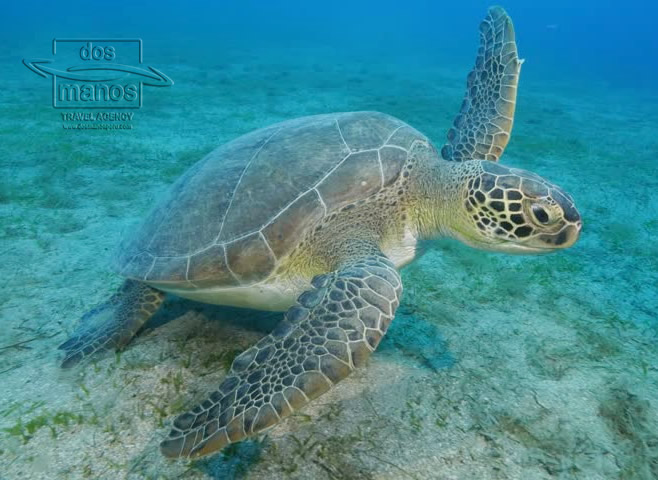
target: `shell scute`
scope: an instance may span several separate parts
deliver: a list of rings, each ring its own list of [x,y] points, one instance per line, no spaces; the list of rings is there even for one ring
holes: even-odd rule
[[[306,232],[320,224],[323,217],[374,194],[398,176],[406,158],[406,150],[415,140],[427,138],[393,117],[377,112],[354,112],[306,117],[277,124],[242,136],[212,151],[179,178],[138,229],[132,231],[114,259],[116,271],[127,277],[149,282],[157,286],[170,285],[185,289],[207,286],[228,286],[252,284],[266,278],[274,271],[278,261],[293,251]]]

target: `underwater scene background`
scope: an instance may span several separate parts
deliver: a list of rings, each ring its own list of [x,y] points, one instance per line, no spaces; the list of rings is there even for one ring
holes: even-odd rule
[[[73,331],[81,316],[114,292],[122,280],[109,269],[109,259],[123,235],[139,222],[175,179],[212,149],[256,128],[304,115],[370,109],[391,114],[423,132],[440,148],[463,98],[466,76],[472,67],[478,43],[477,27],[490,4],[481,1],[187,2],[179,4],[119,1],[110,3],[21,1],[3,5],[0,21],[0,161],[0,479],[174,479],[647,479],[658,478],[658,320],[658,168],[658,38],[655,34],[656,3],[598,1],[506,2],[502,5],[514,21],[520,56],[524,59],[514,129],[501,163],[533,171],[552,180],[574,196],[585,226],[576,246],[547,256],[512,256],[475,250],[453,240],[441,239],[401,272],[406,291],[391,328],[367,366],[262,436],[230,446],[221,453],[189,463],[167,461],[157,449],[173,416],[189,409],[220,383],[235,356],[271,331],[283,315],[212,306],[172,297],[121,355],[108,354],[71,370],[61,370],[58,346]],[[152,65],[174,80],[169,88],[144,87],[143,103],[126,130],[71,130],[52,104],[52,83],[26,68],[22,60],[51,57],[53,38],[142,38],[145,65]]]

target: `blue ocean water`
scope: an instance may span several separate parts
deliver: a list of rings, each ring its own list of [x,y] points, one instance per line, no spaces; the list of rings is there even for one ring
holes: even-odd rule
[[[95,8],[83,1],[71,1],[64,4],[33,2],[12,3],[3,7],[2,23],[3,43],[10,53],[21,55],[20,47],[32,42],[40,46],[54,37],[109,36],[144,37],[151,60],[171,59],[171,48],[177,48],[177,54],[203,58],[208,62],[218,62],[229,50],[242,49],[265,50],[278,49],[278,55],[286,55],[287,48],[328,49],[345,58],[356,52],[376,58],[385,55],[387,63],[395,65],[411,58],[426,62],[451,60],[469,63],[474,43],[473,27],[490,4],[483,1],[448,2],[414,1],[351,2],[341,1],[331,3],[294,1],[268,2],[254,0],[242,2],[116,2],[105,8]],[[503,5],[515,21],[523,56],[531,59],[538,67],[523,73],[530,77],[550,75],[568,81],[597,78],[627,88],[655,86],[650,78],[656,74],[658,45],[653,26],[656,9],[655,1],[635,0],[622,4],[612,1],[565,1],[533,2],[511,1]]]
[[[85,312],[109,297],[122,282],[107,265],[114,249],[179,175],[214,148],[252,130],[303,115],[372,109],[394,115],[427,135],[439,149],[463,98],[466,76],[473,65],[478,39],[477,27],[491,4],[479,1],[243,2],[121,2],[11,2],[0,10],[0,56],[4,85],[0,92],[0,250],[3,254],[0,320],[0,478],[193,478],[640,479],[658,478],[657,396],[658,218],[658,40],[655,27],[658,4],[649,1],[507,2],[502,5],[513,20],[523,65],[514,130],[501,164],[532,170],[560,185],[575,198],[585,227],[576,246],[553,255],[518,257],[475,250],[449,239],[440,239],[421,257],[401,271],[406,293],[392,326],[366,367],[262,437],[234,444],[219,454],[191,463],[166,461],[157,449],[174,416],[196,405],[224,378],[233,358],[272,330],[282,315],[211,306],[171,297],[142,334],[120,355],[108,355],[69,371],[60,370],[58,349]],[[99,111],[53,108],[51,77],[42,78],[22,62],[53,58],[53,39],[101,39],[142,39],[143,65],[153,66],[174,82],[170,87],[144,86],[141,108],[130,118],[128,130],[68,130],[73,121],[61,115]]]

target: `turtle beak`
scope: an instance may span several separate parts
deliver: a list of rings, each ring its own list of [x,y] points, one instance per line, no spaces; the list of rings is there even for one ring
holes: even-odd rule
[[[572,211],[569,219],[565,217],[568,222],[566,227],[560,232],[561,238],[556,239],[556,248],[568,248],[575,244],[579,238],[583,223],[579,213],[572,204],[571,206]],[[563,240],[560,244],[557,240]]]
[[[582,227],[582,221],[581,216],[574,204],[573,200],[566,193],[556,188],[550,192],[563,211],[563,226],[559,231],[552,233],[546,233],[540,236],[543,241],[551,247],[557,249],[563,249],[568,248],[575,244],[579,238]]]
[[[578,220],[572,223],[570,222],[557,232],[540,234],[538,237],[541,242],[546,245],[548,249],[552,250],[565,249],[574,245],[579,238],[582,227],[582,220]]]
[[[577,224],[573,224],[569,225],[562,230],[555,238],[555,246],[558,248],[568,248],[575,244],[578,239],[580,235],[580,231],[582,227],[582,222],[578,222]]]
[[[572,246],[579,239],[580,233],[582,229],[582,220],[578,220],[578,221],[574,223],[571,227],[573,230],[572,237],[571,241],[568,246]]]

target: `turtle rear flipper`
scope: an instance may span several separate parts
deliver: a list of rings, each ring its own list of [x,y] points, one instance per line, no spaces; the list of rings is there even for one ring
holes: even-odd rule
[[[373,253],[348,263],[337,271],[315,277],[312,282],[313,288],[302,294],[295,305],[288,310],[284,319],[272,333],[236,358],[227,377],[209,398],[189,412],[176,417],[168,438],[161,443],[161,450],[166,457],[196,457],[210,453],[266,429],[322,394],[363,364],[384,336],[397,308],[402,291],[400,276],[390,261],[380,253]]]
[[[82,317],[80,324],[68,340],[62,344],[58,348],[65,351],[66,355],[61,365],[64,368],[68,368],[96,352],[103,351],[114,348],[120,349],[127,345],[137,332],[155,312],[163,301],[165,294],[143,283],[127,279],[111,298],[94,308]]]

